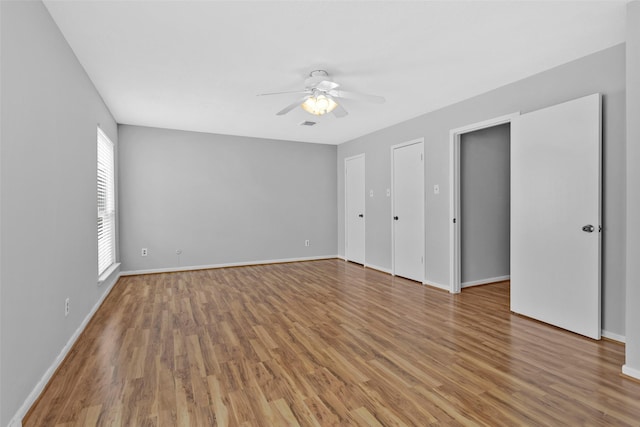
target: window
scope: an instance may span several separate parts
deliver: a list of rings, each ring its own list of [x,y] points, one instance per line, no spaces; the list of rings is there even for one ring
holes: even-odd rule
[[[115,202],[114,157],[114,145],[102,130],[98,127],[97,132],[97,223],[98,245],[98,276],[102,275],[109,267],[115,263]]]

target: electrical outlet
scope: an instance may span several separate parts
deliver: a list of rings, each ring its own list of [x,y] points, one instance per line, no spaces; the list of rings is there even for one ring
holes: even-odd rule
[[[177,249],[176,252],[177,255],[181,255],[182,253],[182,249]]]
[[[66,298],[65,301],[65,317],[67,317],[70,311],[70,298]]]
[[[146,248],[142,248],[141,251],[141,256],[146,257],[148,254],[148,249]]]
[[[309,247],[310,245],[310,240],[305,240],[305,247]]]

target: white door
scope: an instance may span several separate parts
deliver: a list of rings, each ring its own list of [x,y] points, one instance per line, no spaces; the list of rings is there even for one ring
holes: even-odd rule
[[[423,141],[392,147],[393,187],[392,219],[393,229],[393,274],[422,282],[424,277],[424,176]]]
[[[511,310],[516,312],[595,339],[600,339],[600,229],[601,159],[601,103],[599,93],[523,115],[512,121],[511,169]]]
[[[364,155],[357,156],[345,159],[345,256],[347,260],[362,264],[365,262],[365,220],[364,216],[365,210],[365,159]]]

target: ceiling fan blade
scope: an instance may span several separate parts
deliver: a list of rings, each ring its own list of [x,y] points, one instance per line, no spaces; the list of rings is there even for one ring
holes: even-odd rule
[[[336,118],[340,118],[344,117],[348,115],[348,112],[339,104],[338,103],[336,107],[332,112]]]
[[[323,80],[316,85],[314,87],[319,90],[326,92],[335,89],[340,86],[338,83],[331,81],[327,80]]]
[[[286,107],[282,110],[275,114],[278,115],[284,115],[286,114],[295,108],[301,105],[309,96],[306,96],[299,99]]]
[[[303,90],[305,91],[288,91],[280,92],[268,93],[258,94],[255,96],[268,96],[272,95],[289,94],[308,94],[312,92],[308,90]]]
[[[367,102],[381,104],[385,102],[385,98],[381,96],[371,95],[339,90],[332,90],[328,92],[332,96],[338,98],[350,99],[354,100]]]

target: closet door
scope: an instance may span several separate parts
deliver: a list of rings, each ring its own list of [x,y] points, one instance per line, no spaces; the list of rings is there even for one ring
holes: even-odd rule
[[[420,141],[392,147],[393,189],[392,217],[393,243],[393,274],[422,282],[424,279],[424,253],[425,249],[424,236],[424,161],[423,157],[424,149],[424,143]]]
[[[601,208],[601,101],[599,93],[523,115],[512,121],[511,169],[511,310],[519,313],[598,340],[601,332],[600,250],[601,246],[600,222]]]
[[[364,154],[357,156],[345,159],[345,259],[361,264],[365,263],[365,161],[365,160]]]

